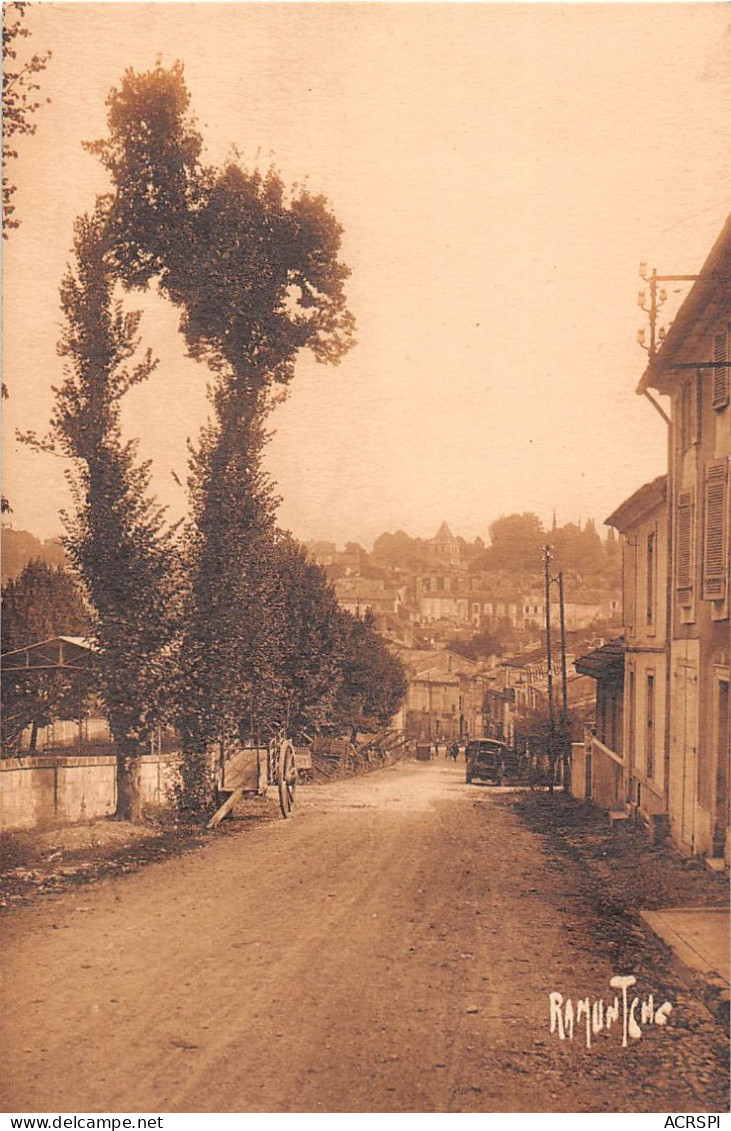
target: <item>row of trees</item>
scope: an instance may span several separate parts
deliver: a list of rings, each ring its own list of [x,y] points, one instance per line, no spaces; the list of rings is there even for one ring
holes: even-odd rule
[[[551,544],[556,566],[584,581],[617,584],[620,568],[620,550],[614,531],[610,529],[603,542],[592,519],[583,524],[570,523],[546,529],[538,516],[531,512],[503,515],[489,526],[490,542],[487,547],[480,537],[469,543],[458,536],[461,561],[472,572],[500,571],[525,575],[540,574],[543,549],[547,543]],[[419,571],[433,569],[435,561],[430,540],[412,537],[400,529],[395,533],[385,533],[378,537],[373,546],[372,558],[375,563]]]
[[[393,533],[385,532],[376,539],[373,546],[372,555],[374,561],[379,564],[420,571],[428,570],[434,567],[434,557],[430,540],[411,536],[402,530]],[[485,544],[479,536],[471,543],[458,536],[457,537],[462,562],[469,564],[485,551]]]
[[[579,523],[569,523],[546,530],[538,516],[531,512],[501,516],[490,525],[490,544],[484,552],[475,556],[470,565],[471,571],[502,570],[534,574],[540,572],[543,549],[547,543],[552,547],[554,567],[583,581],[618,583],[621,560],[620,549],[614,531],[610,528],[606,541],[602,541],[594,521],[590,519],[583,526]]]
[[[353,343],[353,321],[343,293],[348,270],[339,260],[341,230],[323,198],[287,190],[276,172],[247,172],[234,160],[217,169],[202,162],[202,138],[191,115],[182,67],[157,67],[143,75],[130,70],[108,99],[108,137],[87,146],[105,165],[113,187],[76,226],[73,261],[60,290],[65,326],[58,350],[65,362],[48,436],[28,441],[68,459],[75,507],[65,518],[68,557],[84,586],[92,612],[101,691],[117,748],[119,813],[137,816],[139,755],[154,726],[173,718],[183,739],[185,796],[196,802],[206,799],[208,750],[220,738],[258,736],[268,725],[288,723],[295,732],[337,718],[339,706],[354,726],[391,716],[403,693],[403,673],[368,623],[358,623],[341,612],[321,572],[276,524],[277,495],[262,466],[267,416],[288,391],[299,352],[307,348],[320,362],[336,364]],[[172,529],[152,496],[150,465],[139,461],[136,442],[122,438],[121,404],[131,388],[153,377],[157,362],[140,341],[140,314],[126,310],[121,294],[152,286],[177,308],[188,354],[205,365],[211,415],[197,443],[190,443],[189,479],[190,515],[182,527]],[[356,669],[365,663],[379,692],[373,697]]]
[[[357,619],[341,609],[320,568],[308,560],[301,546],[282,532],[272,547],[271,563],[278,582],[278,620],[272,619],[270,633],[281,645],[272,662],[279,697],[271,702],[269,720],[285,720],[292,735],[301,736],[321,731],[353,734],[387,724],[397,710],[405,689],[403,670],[373,627],[372,618]],[[2,653],[6,655],[60,635],[87,637],[94,632],[96,619],[76,581],[66,570],[35,559],[4,587],[2,595]],[[103,657],[89,669],[72,673],[56,671],[3,672],[2,746],[5,753],[14,754],[25,728],[31,727],[29,748],[35,750],[37,731],[57,719],[75,720],[97,702],[105,667]],[[156,723],[190,720],[191,705],[180,701],[182,686],[174,655],[168,665],[169,681],[158,686]]]

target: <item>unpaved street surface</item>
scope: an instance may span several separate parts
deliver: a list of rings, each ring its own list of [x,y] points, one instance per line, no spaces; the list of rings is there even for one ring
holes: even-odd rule
[[[213,1112],[725,1111],[727,1090],[723,1031],[681,982],[660,969],[663,993],[675,1006],[666,1028],[644,1027],[642,1038],[622,1048],[621,1026],[598,1034],[587,1049],[583,1027],[562,1043],[548,1032],[548,994],[608,999],[615,969],[618,947],[600,928],[601,913],[582,888],[579,864],[554,852],[546,839],[523,824],[510,795],[463,783],[464,766],[408,763],[349,781],[303,787],[293,821],[239,820],[197,852],[151,865],[138,874],[104,880],[6,912],[3,922],[1,1073],[3,1110],[47,1112]],[[657,990],[644,969],[636,987],[642,996]]]

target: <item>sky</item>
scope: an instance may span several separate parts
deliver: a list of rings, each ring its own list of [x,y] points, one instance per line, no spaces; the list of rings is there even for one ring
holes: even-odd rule
[[[534,511],[547,523],[604,518],[637,487],[665,470],[667,429],[651,405],[634,393],[647,358],[635,341],[644,316],[637,306],[639,260],[665,274],[697,274],[728,214],[731,117],[731,11],[723,4],[282,4],[48,3],[28,10],[32,50],[52,49],[35,136],[20,139],[14,171],[20,228],[4,243],[3,371],[11,396],[4,406],[3,474],[14,526],[47,538],[62,533],[58,510],[69,503],[62,460],[33,452],[14,441],[15,429],[44,432],[62,370],[55,348],[61,325],[58,290],[69,257],[74,221],[109,186],[99,163],[81,144],[105,134],[105,97],[126,71],[181,60],[209,160],[220,163],[237,148],[246,167],[276,165],[285,181],[323,193],[343,227],[342,257],[351,269],[347,297],[357,321],[357,345],[337,367],[325,367],[302,354],[288,400],[276,409],[265,461],[281,495],[280,523],[299,537],[370,543],[386,529],[431,538],[443,519],[463,538],[487,537],[490,522],[504,513]],[[206,368],[185,357],[174,310],[152,294],[129,297],[130,307],[143,309],[142,334],[161,361],[152,379],[129,394],[123,425],[153,464],[154,489],[174,520],[185,513],[186,445],[207,417]],[[664,312],[669,317],[686,290],[678,283]]]

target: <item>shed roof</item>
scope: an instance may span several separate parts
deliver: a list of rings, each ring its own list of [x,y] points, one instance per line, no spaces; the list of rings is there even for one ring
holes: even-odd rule
[[[34,643],[4,653],[0,659],[4,673],[32,670],[57,670],[84,669],[90,666],[93,655],[97,650],[92,641],[86,638],[61,635]]]
[[[667,490],[667,474],[662,474],[650,482],[645,484],[636,490],[631,496],[618,506],[614,512],[605,520],[605,525],[610,526],[624,533],[653,510],[665,503]]]
[[[607,643],[601,647],[580,657],[575,660],[575,668],[578,673],[589,676],[594,679],[622,679],[624,670],[624,657],[626,646],[624,637],[619,637]]]

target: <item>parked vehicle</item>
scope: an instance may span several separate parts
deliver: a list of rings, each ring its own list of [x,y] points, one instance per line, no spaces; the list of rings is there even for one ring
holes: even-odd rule
[[[490,781],[497,784],[501,784],[506,771],[506,764],[508,756],[508,749],[503,742],[492,739],[479,739],[468,742],[466,754],[466,782],[470,783],[476,779],[482,781]]]
[[[415,754],[416,760],[423,761],[431,761],[433,748],[431,743],[427,742],[417,742]]]

